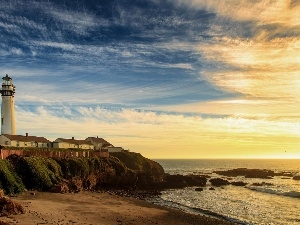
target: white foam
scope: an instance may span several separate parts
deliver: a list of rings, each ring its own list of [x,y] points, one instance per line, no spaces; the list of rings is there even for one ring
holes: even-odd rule
[[[277,189],[273,189],[264,187],[257,187],[249,186],[251,187],[247,187],[251,190],[253,190],[265,193],[272,194],[280,195],[285,196],[296,198],[300,198],[300,192],[296,191],[291,191],[285,192],[281,190]]]

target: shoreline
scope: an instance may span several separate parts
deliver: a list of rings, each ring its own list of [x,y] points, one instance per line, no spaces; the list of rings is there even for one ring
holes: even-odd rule
[[[71,193],[63,194],[44,192],[36,192],[28,191],[16,197],[11,197],[12,200],[22,205],[26,209],[26,214],[16,215],[12,215],[8,217],[2,217],[0,220],[14,224],[22,224],[26,225],[39,224],[55,224],[64,225],[73,224],[92,225],[96,224],[111,225],[137,225],[141,224],[148,225],[158,224],[167,225],[171,224],[182,225],[192,224],[215,225],[234,225],[235,223],[213,218],[205,215],[194,215],[178,210],[150,203],[146,201],[133,198],[116,195],[109,192],[91,192],[85,191],[77,193]]]

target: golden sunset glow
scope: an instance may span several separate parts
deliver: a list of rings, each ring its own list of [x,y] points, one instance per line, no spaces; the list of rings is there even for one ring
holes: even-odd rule
[[[89,136],[100,136],[117,146],[139,152],[150,158],[300,158],[300,2],[296,0],[149,0],[145,5],[134,2],[129,5],[117,0],[114,6],[103,5],[105,12],[97,5],[86,6],[84,1],[79,8],[50,1],[47,5],[34,1],[33,14],[23,10],[22,4],[12,3],[6,6],[0,6],[6,13],[0,13],[0,29],[4,29],[0,52],[3,75],[7,73],[12,76],[17,87],[15,102],[18,133],[23,134],[27,132],[54,140],[59,137],[85,138]],[[17,43],[10,40],[22,40]],[[40,18],[35,15],[41,13]]]

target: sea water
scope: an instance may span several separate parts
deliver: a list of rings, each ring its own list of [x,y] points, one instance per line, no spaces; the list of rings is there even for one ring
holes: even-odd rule
[[[215,187],[215,190],[208,190],[211,186],[209,182],[202,192],[195,191],[195,187],[190,187],[182,189],[176,189],[163,191],[161,197],[153,200],[157,204],[175,208],[191,213],[197,214],[206,214],[212,216],[221,218],[241,224],[262,225],[280,225],[287,224],[289,225],[300,224],[300,181],[294,180],[290,177],[286,177],[276,176],[272,179],[263,179],[238,177],[226,178],[217,174],[213,171],[241,168],[256,169],[266,169],[278,172],[291,172],[295,174],[300,173],[300,160],[234,160],[154,160],[162,165],[166,172],[172,174],[204,174],[213,178],[218,177],[225,179],[233,179],[229,181],[242,181],[248,184],[244,187],[234,186],[230,185],[221,187]],[[263,181],[269,185],[257,186],[252,183],[262,183]]]

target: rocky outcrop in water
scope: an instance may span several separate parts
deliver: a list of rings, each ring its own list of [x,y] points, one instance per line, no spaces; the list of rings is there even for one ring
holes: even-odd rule
[[[292,178],[295,180],[300,180],[300,175],[297,175]]]
[[[232,185],[237,186],[245,186],[248,184],[242,181],[234,181],[229,183]]]
[[[273,186],[273,184],[271,183],[262,182],[260,183],[253,183],[252,186]]]
[[[158,186],[162,189],[172,189],[188,187],[197,186],[203,187],[206,186],[207,179],[206,176],[200,175],[183,175],[177,174],[175,175],[165,174],[164,179],[164,181]]]
[[[212,186],[218,187],[228,185],[230,184],[230,182],[224,179],[220,178],[213,178],[208,181],[210,182]]]
[[[195,191],[200,192],[204,190],[202,187],[198,187],[200,188],[195,188]]]
[[[219,175],[230,177],[244,176],[246,178],[257,178],[268,179],[272,179],[272,177],[277,176],[293,177],[293,174],[289,172],[275,172],[271,170],[261,169],[254,169],[240,168],[236,168],[238,169],[234,169],[225,171],[215,171],[213,172]]]

